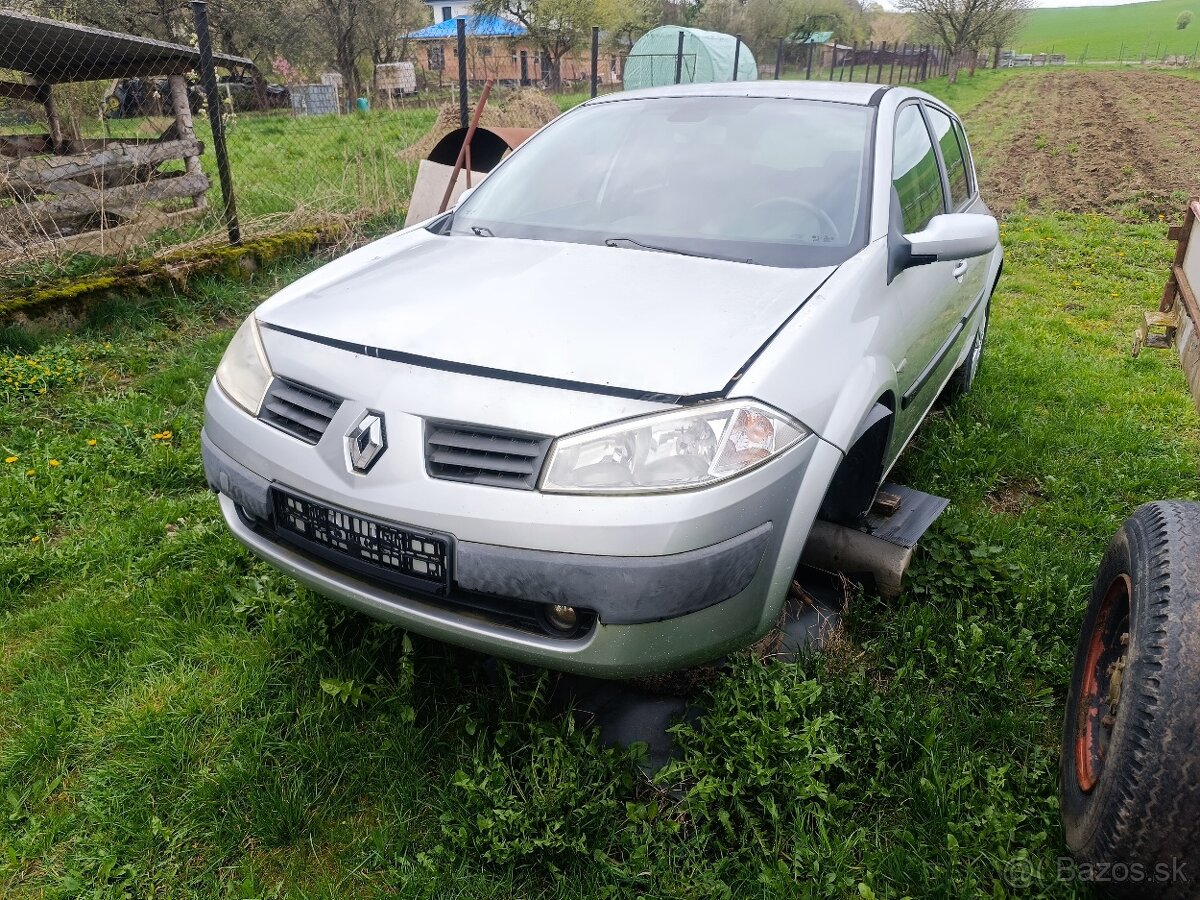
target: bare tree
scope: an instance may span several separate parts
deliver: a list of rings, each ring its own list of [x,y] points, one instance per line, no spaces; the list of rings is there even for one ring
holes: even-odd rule
[[[891,12],[880,9],[873,12],[871,23],[870,40],[877,42],[885,42],[893,46],[897,46],[908,39],[912,28],[912,17],[906,14]]]
[[[949,81],[953,84],[957,79],[961,56],[966,50],[976,54],[980,48],[1001,44],[1014,34],[1022,23],[1024,14],[1031,7],[1031,0],[899,0],[898,7],[915,15],[919,29],[936,37],[950,53]]]

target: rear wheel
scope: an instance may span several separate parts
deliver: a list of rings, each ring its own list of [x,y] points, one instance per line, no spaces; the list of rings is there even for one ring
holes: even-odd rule
[[[984,309],[982,320],[973,338],[970,350],[966,358],[950,377],[943,392],[943,397],[950,402],[969,393],[978,374],[982,362],[990,316],[990,299]]]
[[[1195,697],[1200,686],[1200,504],[1162,500],[1139,508],[1113,537],[1100,566],[1078,644],[1063,733],[1060,766],[1060,794],[1066,841],[1084,873],[1123,872],[1130,876],[1121,883],[1109,878],[1105,887],[1123,896],[1184,898],[1196,896],[1200,872],[1200,718]]]

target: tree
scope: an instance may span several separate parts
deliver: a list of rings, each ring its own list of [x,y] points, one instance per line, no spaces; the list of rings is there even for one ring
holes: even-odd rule
[[[1193,12],[1186,10],[1180,13],[1176,21],[1176,26],[1178,30],[1184,30],[1190,25],[1193,20]]]
[[[878,43],[885,42],[890,46],[896,46],[908,40],[911,30],[911,15],[879,10],[872,16],[870,39]]]
[[[504,15],[518,22],[525,27],[529,35],[549,60],[549,71],[545,74],[550,86],[555,87],[561,83],[561,63],[564,56],[589,41],[592,25],[607,25],[606,17],[612,13],[613,5],[600,0],[480,0],[475,7],[479,13],[493,15]]]
[[[976,56],[980,48],[1003,44],[1020,28],[1025,14],[1031,4],[1031,0],[899,0],[898,7],[914,15],[919,29],[935,37],[950,54],[949,82],[954,83],[957,79],[961,55],[968,50]]]
[[[840,0],[707,0],[695,16],[696,27],[731,34],[740,34],[755,53],[773,58],[776,41],[782,36],[794,46],[803,44],[815,33],[831,30],[840,41],[849,42],[864,39],[867,32],[866,21],[855,4],[848,4]]]

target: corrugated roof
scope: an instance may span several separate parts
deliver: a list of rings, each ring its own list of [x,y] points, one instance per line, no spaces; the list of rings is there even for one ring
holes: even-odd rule
[[[527,35],[527,29],[518,23],[495,15],[473,15],[461,17],[466,20],[466,32],[469,37],[519,37]],[[456,19],[452,18],[408,34],[407,38],[420,40],[453,39],[457,34]]]
[[[806,39],[802,41],[793,41],[793,43],[808,44],[824,44],[830,41],[833,35],[833,31],[824,31],[822,32],[814,32]]]
[[[27,74],[42,82],[50,83],[99,80],[120,77],[142,77],[186,72],[197,67],[199,56],[195,48],[127,34],[107,31],[0,8],[0,69],[10,69]],[[253,67],[252,60],[214,53],[217,65]]]

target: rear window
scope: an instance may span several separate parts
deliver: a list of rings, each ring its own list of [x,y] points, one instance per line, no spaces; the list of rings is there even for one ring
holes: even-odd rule
[[[968,200],[971,194],[964,151],[961,145],[951,118],[940,110],[932,107],[926,107],[934,133],[939,145],[945,166],[950,189],[951,207],[958,210]]]
[[[865,245],[869,162],[875,110],[847,104],[771,98],[723,97],[677,97],[610,101],[572,111],[539,134],[487,178],[454,215],[449,233],[655,248],[688,254],[788,267],[823,266],[843,261]]]

